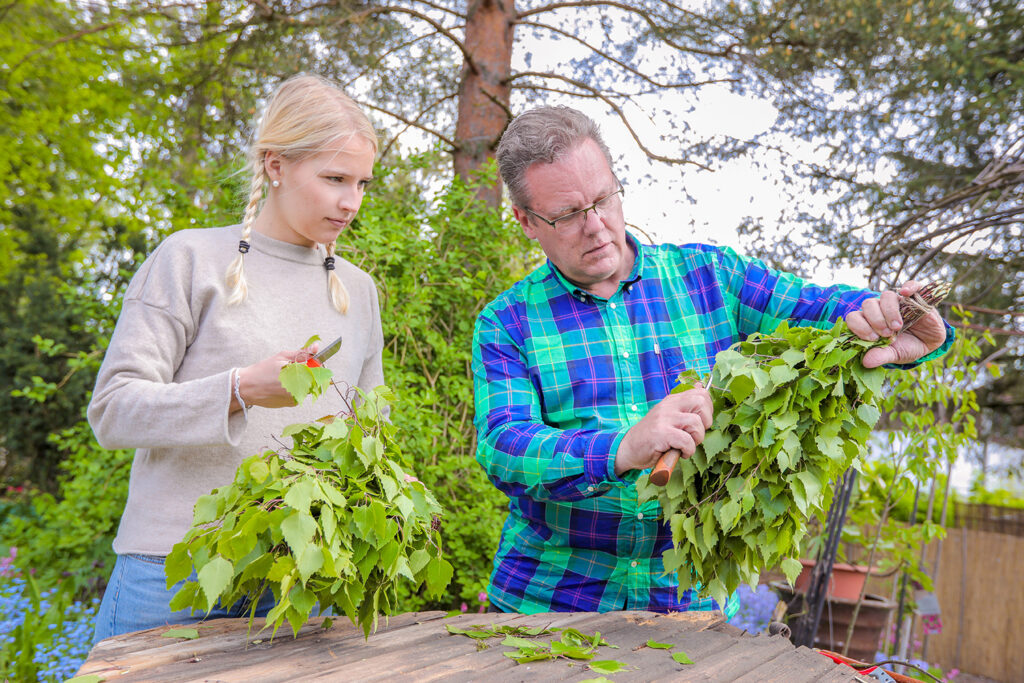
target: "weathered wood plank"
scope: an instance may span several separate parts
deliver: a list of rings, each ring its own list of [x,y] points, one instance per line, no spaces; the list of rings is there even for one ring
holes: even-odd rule
[[[751,636],[727,624],[720,613],[681,613],[664,615],[646,612],[515,614],[465,614],[445,619],[442,612],[398,614],[368,639],[345,619],[336,619],[331,630],[320,629],[321,618],[312,619],[293,640],[290,630],[281,630],[272,642],[268,633],[248,635],[246,619],[216,620],[200,625],[201,638],[191,641],[169,641],[161,636],[166,627],[121,636],[96,645],[79,674],[97,673],[109,681],[150,681],[161,683],[176,681],[327,681],[348,680],[485,681],[492,683],[544,680],[578,680],[597,676],[584,663],[556,660],[519,665],[506,656],[500,639],[491,639],[486,649],[477,650],[478,640],[448,633],[444,625],[501,624],[571,628],[590,634],[599,631],[615,648],[601,647],[594,659],[612,659],[626,663],[630,669],[614,676],[616,683],[635,681],[819,681],[856,681],[857,673],[805,648],[796,649],[783,637]],[[672,660],[672,652],[685,651],[695,663],[683,666]],[[646,647],[648,640],[674,644],[673,651]],[[550,641],[561,637],[555,632],[541,637]]]
[[[205,672],[214,674],[222,670],[224,658],[229,655],[247,663],[266,663],[283,658],[302,658],[309,655],[308,650],[319,651],[322,646],[322,634],[331,633],[331,645],[336,649],[359,648],[364,641],[364,633],[344,618],[336,618],[330,631],[322,631],[323,617],[312,619],[300,629],[298,637],[293,639],[290,627],[284,626],[272,640],[269,631],[249,633],[247,619],[219,619],[195,624],[201,636],[194,640],[167,639],[161,636],[170,628],[165,626],[105,640],[95,646],[79,675],[90,673],[107,677],[117,675],[122,681],[137,680],[169,681],[188,680]],[[441,619],[443,612],[397,614],[386,623],[382,620],[378,635],[395,633],[423,622]]]
[[[875,680],[860,676],[852,668],[837,664],[819,653],[806,647],[795,648],[791,645],[777,656],[763,661],[760,665],[741,676],[735,678],[736,683],[822,683],[826,681],[830,683],[838,683],[848,681],[866,681]],[[789,640],[774,637],[788,644]]]

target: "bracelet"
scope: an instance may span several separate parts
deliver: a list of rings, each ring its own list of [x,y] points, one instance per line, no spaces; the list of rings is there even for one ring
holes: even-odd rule
[[[233,371],[234,375],[233,390],[234,396],[241,407],[243,414],[243,419],[247,420],[247,411],[250,406],[247,406],[240,394],[240,369],[236,367]]]

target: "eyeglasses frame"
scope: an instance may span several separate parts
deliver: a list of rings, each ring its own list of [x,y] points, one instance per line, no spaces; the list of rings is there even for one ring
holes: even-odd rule
[[[584,214],[584,226],[586,222],[586,213],[593,210],[598,216],[602,215],[598,211],[598,204],[607,200],[617,194],[624,196],[625,190],[621,183],[616,180],[618,184],[618,189],[600,198],[588,207],[574,211],[568,213],[553,219],[548,219],[538,214],[527,207],[523,207],[526,212],[546,223],[554,230],[558,231],[557,222],[574,216],[580,214]]]

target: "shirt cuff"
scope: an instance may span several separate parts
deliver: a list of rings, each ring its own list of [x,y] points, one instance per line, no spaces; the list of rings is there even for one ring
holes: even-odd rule
[[[627,471],[622,477],[615,475],[615,458],[620,444],[627,433],[623,431],[606,431],[600,432],[589,442],[584,464],[584,478],[587,485],[586,493],[591,494],[605,491],[612,487],[623,487],[634,483],[641,472],[634,470]]]
[[[941,357],[947,353],[955,341],[956,337],[955,329],[948,322],[943,321],[946,331],[946,337],[943,343],[937,349],[914,361],[904,364],[887,364],[882,367],[889,369],[909,370],[914,368],[925,362]]]

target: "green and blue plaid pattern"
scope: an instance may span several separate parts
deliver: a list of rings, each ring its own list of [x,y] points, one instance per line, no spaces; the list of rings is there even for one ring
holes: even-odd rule
[[[621,478],[614,474],[614,455],[626,431],[668,394],[682,369],[710,372],[716,353],[754,332],[772,332],[783,319],[827,328],[876,293],[844,286],[818,287],[729,249],[705,245],[640,245],[628,238],[637,253],[633,271],[609,300],[595,297],[569,283],[549,261],[488,305],[476,321],[473,351],[478,458],[491,481],[510,498],[509,515],[503,529],[488,592],[490,601],[500,609],[516,612],[642,610],[662,611],[719,609],[712,599],[699,600],[691,590],[678,597],[676,576],[663,576],[662,552],[671,547],[671,532],[660,518],[656,500],[640,505],[634,484],[640,472],[634,471]],[[726,614],[738,607],[729,599]]]

